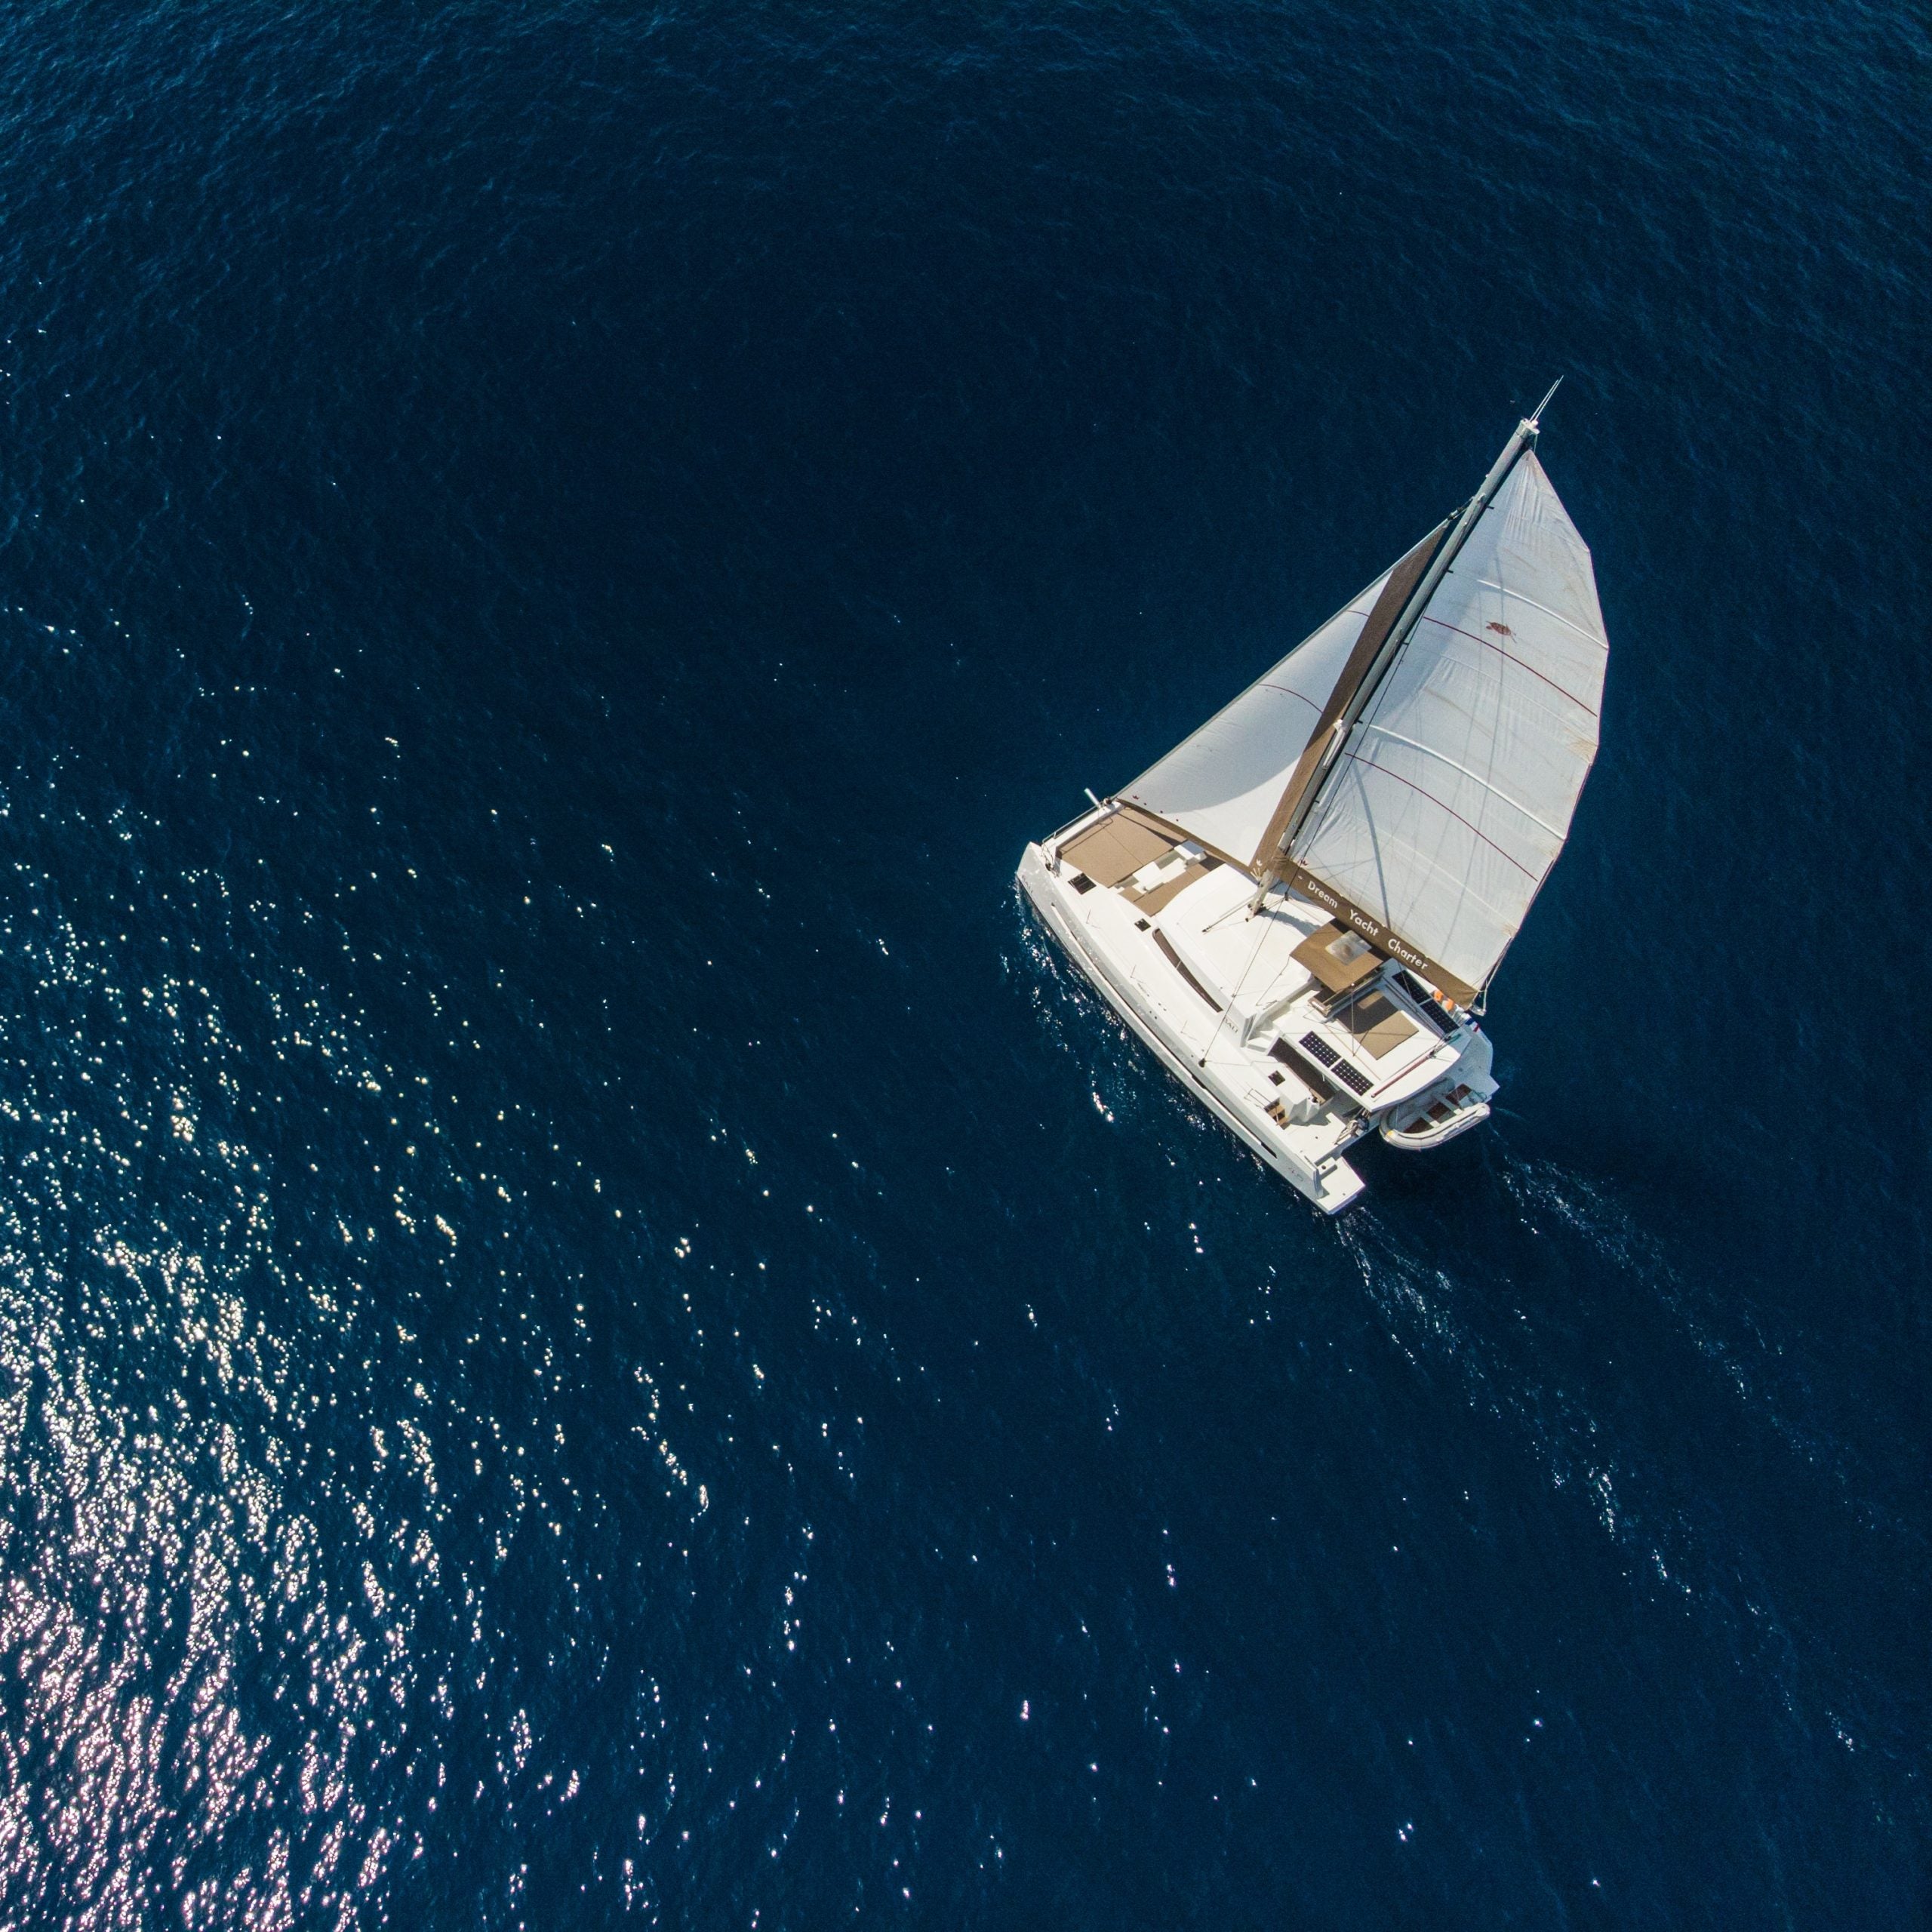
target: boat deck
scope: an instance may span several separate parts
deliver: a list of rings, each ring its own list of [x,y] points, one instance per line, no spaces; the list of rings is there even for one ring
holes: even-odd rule
[[[1249,872],[1128,806],[1090,815],[1026,854],[1020,882],[1103,994],[1247,1142],[1325,1211],[1333,1212],[1359,1192],[1361,1183],[1340,1154],[1377,1118],[1435,1089],[1460,1059],[1464,1034],[1444,1035],[1443,1011],[1321,909],[1290,897],[1252,907],[1255,881]]]

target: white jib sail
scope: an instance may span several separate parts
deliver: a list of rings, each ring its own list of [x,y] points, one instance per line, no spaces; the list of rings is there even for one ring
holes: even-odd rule
[[[1386,572],[1229,703],[1118,795],[1191,833],[1204,844],[1244,865],[1255,850],[1387,575]]]
[[[1532,451],[1521,457],[1444,578],[1330,772],[1294,845],[1298,862],[1474,988],[1493,974],[1561,848],[1596,748],[1607,645],[1589,554]]]

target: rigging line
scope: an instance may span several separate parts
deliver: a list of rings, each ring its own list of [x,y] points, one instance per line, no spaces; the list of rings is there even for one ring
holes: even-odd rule
[[[1235,1009],[1248,975],[1251,973],[1261,949],[1268,936],[1268,928],[1264,925],[1246,965],[1237,977],[1235,986],[1229,992],[1226,1008],[1219,1015],[1207,1046],[1198,1063],[1204,1069],[1208,1057],[1217,1041],[1220,1029],[1229,1014]]]

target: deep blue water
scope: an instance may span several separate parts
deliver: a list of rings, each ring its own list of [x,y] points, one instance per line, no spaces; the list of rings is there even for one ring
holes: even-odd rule
[[[80,5],[40,0],[0,35],[0,1913],[7,1924],[1272,1927],[1922,1926],[1932,1908],[1926,940],[1932,47],[1910,5],[1291,6]],[[1364,1155],[1365,1204],[1324,1223],[1199,1115],[1042,943],[1010,884],[1021,844],[1142,768],[1466,496],[1525,405],[1563,372],[1542,454],[1594,552],[1614,648],[1602,751],[1564,857],[1496,985],[1500,1117],[1438,1156]]]

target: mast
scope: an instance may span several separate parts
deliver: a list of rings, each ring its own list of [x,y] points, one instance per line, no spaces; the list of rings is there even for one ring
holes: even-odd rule
[[[1325,709],[1317,733],[1295,771],[1256,859],[1261,877],[1254,903],[1282,878],[1291,844],[1308,819],[1326,776],[1460,552],[1522,454],[1537,442],[1540,414],[1560,385],[1560,376],[1530,417],[1522,419],[1476,491],[1458,515],[1444,540],[1429,555],[1435,532],[1403,561],[1427,557],[1427,565],[1367,663],[1358,669],[1352,656]]]
[[[1252,903],[1257,909],[1273,877],[1278,875],[1278,858],[1285,843],[1287,829],[1328,763],[1324,753],[1334,750],[1344,707],[1377,657],[1451,528],[1447,518],[1392,566],[1329,693],[1248,863],[1249,869],[1263,881]]]

